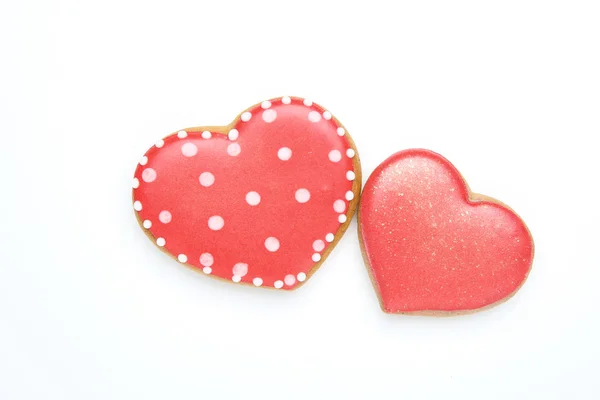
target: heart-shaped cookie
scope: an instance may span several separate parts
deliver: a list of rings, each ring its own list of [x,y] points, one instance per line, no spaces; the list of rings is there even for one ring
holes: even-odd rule
[[[361,187],[360,162],[353,142],[342,125],[324,108],[308,100],[284,97],[263,102],[248,109],[237,117],[230,125],[222,127],[199,127],[182,130],[160,140],[146,152],[136,169],[133,184],[133,204],[139,223],[154,243],[177,260],[205,274],[231,281],[281,289],[295,289],[311,276],[326,258],[346,229],[355,210]]]
[[[455,167],[442,156],[427,150],[407,150],[395,154],[378,166],[368,180],[363,191],[359,213],[359,229],[363,254],[384,311],[390,313],[414,313],[432,315],[459,314],[472,312],[500,303],[514,294],[524,282],[532,265],[534,248],[532,238],[524,222],[508,207],[491,198],[471,193],[465,181]]]

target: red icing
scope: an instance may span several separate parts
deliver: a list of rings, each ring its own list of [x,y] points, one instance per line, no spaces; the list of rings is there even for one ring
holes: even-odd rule
[[[470,200],[467,185],[453,165],[440,155],[426,150],[407,150],[393,155],[379,166],[369,178],[363,191],[359,214],[359,222],[366,260],[370,266],[373,280],[380,297],[384,311],[392,313],[431,311],[459,312],[478,309],[503,300],[516,291],[525,280],[533,261],[533,243],[530,234],[522,220],[511,210],[494,202]]]
[[[285,98],[265,102],[248,110],[229,127],[213,128],[209,139],[207,128],[194,128],[171,135],[148,150],[135,172],[133,198],[138,217],[148,230],[152,240],[165,242],[164,249],[180,261],[216,277],[263,286],[292,289],[308,278],[333,247],[333,236],[343,233],[351,218],[360,188],[360,166],[352,143],[347,134],[325,109],[306,100]],[[311,198],[302,204],[295,198],[299,189],[307,189]],[[220,220],[220,216],[225,223],[219,231],[209,228],[209,219],[218,229]],[[307,192],[301,191],[298,198],[303,201],[302,194]]]

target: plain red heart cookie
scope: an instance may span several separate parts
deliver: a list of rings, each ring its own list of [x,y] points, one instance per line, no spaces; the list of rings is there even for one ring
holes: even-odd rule
[[[368,267],[383,310],[389,313],[411,313],[431,315],[458,314],[473,312],[499,303],[511,297],[523,284],[531,268],[534,250],[533,240],[524,222],[508,207],[493,199],[472,193],[456,168],[442,156],[427,150],[407,150],[395,154],[378,166],[368,180],[363,191],[359,213],[359,233],[365,261]]]
[[[182,130],[160,140],[145,153],[136,169],[133,184],[133,206],[140,224],[152,241],[164,251],[179,261],[207,275],[234,282],[281,289],[295,289],[311,276],[326,258],[346,229],[355,211],[361,187],[360,162],[353,142],[342,125],[324,108],[305,99],[285,97],[263,102],[244,111],[227,127],[199,127]]]

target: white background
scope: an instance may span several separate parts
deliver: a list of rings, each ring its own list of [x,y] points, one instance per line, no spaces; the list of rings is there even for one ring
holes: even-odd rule
[[[600,395],[599,185],[598,136],[600,132],[600,5],[595,1],[412,1],[170,1],[157,4],[147,1],[3,1],[0,8],[0,399],[346,399],[352,396],[364,399],[598,399]],[[527,221],[536,242],[536,257],[530,279],[512,300],[492,310],[469,316],[449,318],[391,316],[381,312],[360,256],[355,222],[320,271],[299,291],[287,293],[232,286],[188,270],[155,249],[136,224],[130,200],[131,178],[140,155],[160,136],[188,126],[226,124],[242,110],[260,100],[285,95],[308,97],[329,108],[346,125],[360,150],[365,176],[394,151],[421,146],[442,153],[460,169],[474,191],[493,196],[512,206]]]

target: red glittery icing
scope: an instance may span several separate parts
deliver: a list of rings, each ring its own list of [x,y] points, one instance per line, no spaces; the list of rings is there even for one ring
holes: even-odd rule
[[[510,297],[524,282],[532,265],[533,255],[533,240],[525,224],[515,213],[505,206],[484,196],[472,194],[457,169],[446,158],[427,150],[407,150],[395,154],[382,163],[368,179],[363,192],[359,213],[359,225],[365,258],[384,311],[391,313],[464,313],[486,307]]]
[[[309,278],[331,250],[348,225],[356,207],[360,190],[360,164],[352,141],[345,130],[327,110],[307,100],[284,97],[263,102],[249,109],[227,127],[204,127],[182,130],[160,140],[146,152],[136,169],[133,184],[133,205],[140,223],[152,241],[180,262],[208,275],[239,283],[282,289],[293,289]]]

